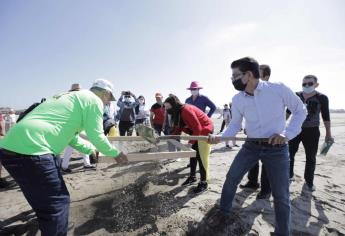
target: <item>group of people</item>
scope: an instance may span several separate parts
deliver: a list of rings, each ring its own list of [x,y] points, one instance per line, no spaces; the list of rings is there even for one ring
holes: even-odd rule
[[[308,75],[303,78],[302,85],[303,91],[296,93],[282,83],[272,83],[267,81],[270,75],[270,68],[266,65],[260,67],[255,59],[246,57],[232,62],[231,66],[232,72],[232,83],[235,89],[240,92],[232,98],[232,119],[227,129],[221,137],[234,137],[241,129],[243,120],[246,135],[250,138],[267,138],[267,141],[246,141],[234,159],[227,174],[221,196],[219,210],[210,218],[209,223],[214,226],[224,223],[228,219],[237,187],[244,175],[248,172],[249,182],[241,187],[246,188],[258,188],[257,178],[258,174],[258,161],[263,162],[262,175],[262,187],[257,199],[268,198],[272,191],[275,213],[275,235],[290,235],[290,203],[289,186],[293,178],[293,161],[300,142],[304,145],[307,158],[304,177],[305,181],[304,189],[308,191],[314,191],[315,187],[313,181],[319,137],[320,113],[321,111],[326,130],[326,140],[334,141],[331,135],[328,102],[328,97],[315,90],[318,85],[317,77],[313,75]],[[214,143],[220,142],[220,136],[211,136],[209,142]]]
[[[213,134],[214,126],[211,117],[217,106],[207,97],[200,94],[201,87],[196,80],[192,82],[188,89],[192,93],[183,104],[176,95],[170,94],[164,101],[161,93],[155,93],[156,103],[150,108],[150,114],[145,113],[145,99],[142,95],[137,98],[131,91],[123,91],[117,103],[120,109],[117,115],[120,135],[131,135],[136,124],[144,123],[148,115],[151,125],[158,134],[180,134],[184,132],[191,135],[201,135],[209,137],[208,141],[190,141],[190,145],[196,152],[196,158],[190,158],[190,176],[183,182],[184,186],[196,183],[196,168],[199,163],[200,181],[193,191],[198,194],[208,190],[208,161],[211,148],[210,145],[220,143],[222,137],[235,137],[243,128],[248,138],[266,138],[262,141],[245,141],[232,163],[224,182],[219,209],[208,221],[212,227],[226,222],[230,213],[236,190],[244,175],[248,172],[249,182],[241,187],[246,188],[258,188],[258,161],[263,162],[261,182],[262,188],[257,198],[267,198],[273,194],[276,223],[275,228],[275,235],[290,235],[290,210],[289,185],[293,177],[293,161],[300,142],[304,145],[307,158],[305,174],[305,188],[311,191],[315,189],[313,181],[316,161],[316,152],[319,139],[320,111],[326,127],[326,139],[332,140],[327,97],[314,89],[318,86],[317,76],[309,75],[303,78],[303,91],[296,93],[282,83],[267,82],[270,75],[270,68],[266,65],[261,65],[253,58],[246,57],[231,62],[232,75],[231,80],[235,89],[239,91],[232,99],[230,114],[229,106],[224,108],[223,116],[226,130],[219,135]],[[87,155],[95,156],[96,150],[114,159],[117,163],[127,163],[127,156],[110,144],[105,135],[104,117],[112,113],[108,105],[115,100],[112,82],[102,79],[97,79],[89,90],[71,90],[48,99],[30,112],[8,132],[0,142],[0,160],[5,168],[18,184],[27,200],[37,215],[42,235],[66,235],[68,230],[69,194],[59,169],[58,156],[63,149],[69,146]],[[89,142],[83,139],[83,135],[87,136]]]

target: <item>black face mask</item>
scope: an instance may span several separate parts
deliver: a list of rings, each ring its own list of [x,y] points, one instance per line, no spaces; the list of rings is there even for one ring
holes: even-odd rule
[[[245,84],[243,83],[241,78],[239,79],[238,79],[232,82],[233,85],[236,90],[240,91],[244,91],[247,85],[248,84]]]
[[[171,108],[166,110],[168,114],[172,115],[173,113],[173,109]]]

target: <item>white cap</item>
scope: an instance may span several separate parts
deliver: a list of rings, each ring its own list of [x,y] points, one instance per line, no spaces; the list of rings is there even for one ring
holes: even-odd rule
[[[112,97],[111,98],[112,101],[115,101],[116,100],[114,96],[113,95],[113,84],[109,81],[105,79],[96,79],[94,83],[92,84],[92,88],[95,87],[100,88],[106,90],[110,92]]]

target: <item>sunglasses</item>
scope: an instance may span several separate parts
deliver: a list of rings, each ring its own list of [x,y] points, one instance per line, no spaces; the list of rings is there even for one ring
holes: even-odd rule
[[[302,85],[303,87],[308,86],[313,86],[314,84],[314,82],[305,82],[307,83],[302,83]]]
[[[245,74],[246,73],[239,73],[237,74],[233,74],[231,77],[232,82],[233,81],[238,80],[235,78],[239,78],[238,77]]]

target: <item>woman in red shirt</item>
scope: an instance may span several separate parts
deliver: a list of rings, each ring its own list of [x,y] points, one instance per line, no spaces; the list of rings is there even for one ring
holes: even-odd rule
[[[172,134],[181,134],[182,131],[186,133],[191,135],[202,136],[207,136],[213,132],[213,123],[209,117],[203,112],[198,108],[192,105],[186,104],[182,104],[178,98],[173,94],[166,99],[164,103],[167,113],[171,115],[171,123],[173,127],[173,131]],[[199,162],[199,166],[201,178],[198,186],[194,189],[194,193],[201,193],[207,190],[208,184],[207,185],[208,173],[208,160],[210,152],[210,145],[203,141],[190,141],[194,150],[196,150],[196,158],[190,158],[190,175],[187,179],[182,185],[183,186],[190,185],[196,182],[196,167]]]

